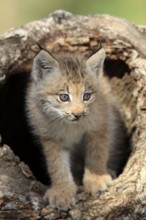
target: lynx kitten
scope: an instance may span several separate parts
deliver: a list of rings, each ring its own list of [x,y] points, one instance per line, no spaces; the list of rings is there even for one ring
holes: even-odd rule
[[[57,55],[52,55],[44,50],[40,51],[33,61],[33,65],[30,82],[27,89],[26,108],[28,120],[33,132],[40,140],[47,163],[48,172],[51,178],[52,184],[48,189],[44,197],[48,200],[51,206],[60,209],[67,209],[72,205],[74,205],[77,188],[74,177],[72,173],[72,164],[72,155],[75,151],[84,155],[84,164],[83,184],[85,191],[94,195],[99,190],[105,190],[112,180],[107,168],[110,152],[117,141],[118,121],[116,105],[110,93],[110,88],[103,74],[103,65],[105,58],[104,48],[87,58],[80,55],[63,54]]]

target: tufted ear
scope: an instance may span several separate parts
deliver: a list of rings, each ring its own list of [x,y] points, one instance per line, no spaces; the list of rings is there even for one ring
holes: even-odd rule
[[[87,59],[86,63],[88,67],[89,68],[91,68],[89,69],[98,75],[96,76],[99,76],[103,74],[103,67],[104,61],[106,56],[105,51],[102,47],[101,49],[92,55]]]
[[[43,78],[47,75],[52,73],[58,66],[58,63],[56,59],[48,52],[44,50],[41,50],[38,54],[34,59],[33,61],[32,72],[32,79],[36,81],[37,81]]]

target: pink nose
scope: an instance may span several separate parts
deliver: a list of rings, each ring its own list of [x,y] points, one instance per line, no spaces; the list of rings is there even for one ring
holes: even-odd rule
[[[74,119],[78,120],[83,116],[83,112],[78,112],[80,113],[72,113],[72,115],[76,118]]]

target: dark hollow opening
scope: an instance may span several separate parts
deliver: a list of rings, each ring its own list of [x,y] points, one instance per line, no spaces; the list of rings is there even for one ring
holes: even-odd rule
[[[21,73],[10,76],[4,86],[0,90],[0,133],[2,136],[2,144],[6,144],[10,146],[16,155],[18,155],[22,161],[29,165],[30,168],[38,180],[39,180],[45,184],[49,183],[47,172],[45,166],[45,161],[41,149],[37,140],[33,138],[30,129],[27,124],[27,120],[26,120],[24,107],[25,101],[25,97],[26,85],[29,77],[28,73]]]
[[[119,59],[117,60],[106,59],[105,62],[105,67],[104,69],[106,74],[109,78],[116,77],[120,79],[122,79],[125,73],[126,73],[130,74],[130,70],[128,66],[124,61]]]
[[[27,126],[27,121],[25,117],[24,105],[25,101],[25,96],[26,86],[29,75],[28,73],[21,73],[15,74],[9,77],[4,85],[0,87],[0,133],[2,136],[2,144],[6,144],[10,146],[16,155],[18,155],[22,161],[29,165],[30,168],[38,180],[46,184],[50,183],[50,179],[49,179],[45,165],[45,161],[40,147],[39,146],[39,142],[33,136],[28,125]],[[117,78],[121,81],[126,73],[130,74],[130,71],[128,67],[124,62],[120,60],[115,61],[109,60],[105,60],[105,69],[106,75],[110,78]],[[122,165],[120,173],[125,165],[127,161],[130,154],[130,149],[128,145],[128,149],[125,155],[124,161]],[[130,139],[128,139],[128,143],[130,143]]]

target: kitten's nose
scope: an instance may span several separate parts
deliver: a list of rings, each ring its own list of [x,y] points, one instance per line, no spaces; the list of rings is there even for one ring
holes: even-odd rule
[[[75,120],[78,120],[82,117],[83,113],[84,112],[81,112],[77,113],[72,113],[75,118]]]

